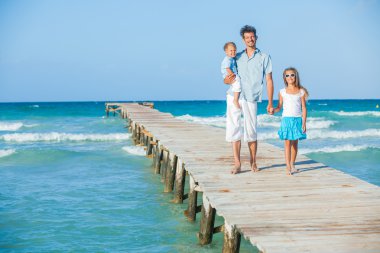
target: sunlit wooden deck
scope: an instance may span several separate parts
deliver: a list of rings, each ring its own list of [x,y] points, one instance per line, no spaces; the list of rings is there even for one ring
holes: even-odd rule
[[[224,139],[224,129],[203,125],[189,123],[178,119],[167,113],[163,113],[151,108],[133,103],[117,103],[115,108],[119,108],[121,115],[129,120],[132,134],[137,145],[147,145],[147,155],[153,157],[153,165],[157,173],[161,173],[165,186],[165,191],[174,191],[175,202],[180,203],[188,197],[189,207],[186,213],[190,220],[194,220],[197,211],[196,192],[203,192],[203,204],[199,238],[201,244],[211,243],[213,232],[225,231],[223,252],[239,252],[240,235],[246,238],[261,251],[270,253],[297,252],[373,252],[380,253],[380,187],[371,184],[303,156],[299,154],[296,166],[301,171],[293,176],[285,176],[283,153],[279,148],[259,141],[257,164],[261,172],[254,173],[249,170],[248,150],[243,143],[242,156],[242,173],[235,175],[229,173],[233,163],[231,147]],[[214,229],[214,211],[225,219],[225,226]],[[183,189],[184,175],[183,170],[186,170],[190,178],[190,193],[184,194]]]

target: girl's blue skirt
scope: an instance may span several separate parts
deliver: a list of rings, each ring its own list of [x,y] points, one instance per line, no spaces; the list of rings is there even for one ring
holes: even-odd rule
[[[306,139],[306,133],[303,133],[302,128],[302,117],[282,117],[281,125],[279,130],[278,133],[280,139],[283,140],[299,140]]]

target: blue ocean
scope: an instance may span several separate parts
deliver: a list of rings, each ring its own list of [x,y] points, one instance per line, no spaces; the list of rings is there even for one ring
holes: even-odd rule
[[[197,242],[196,233],[199,229],[199,223],[189,223],[183,214],[188,202],[180,205],[169,203],[173,195],[164,193],[160,177],[153,173],[150,159],[146,158],[143,148],[134,146],[126,127],[126,121],[117,116],[105,117],[105,102],[83,102],[49,103],[36,102],[32,103],[0,103],[0,252],[221,252],[223,237],[221,233],[215,235],[211,245],[201,247]],[[311,100],[307,102],[308,112],[308,139],[300,142],[299,151],[304,155],[376,185],[380,185],[380,100]],[[177,118],[190,122],[224,128],[225,122],[225,101],[152,101],[158,110],[171,113]],[[258,124],[259,128],[258,139],[282,148],[283,143],[276,137],[280,121],[280,114],[272,116],[265,114],[266,101],[259,105]],[[255,248],[243,239],[240,252],[256,252]],[[223,224],[223,217],[217,217],[215,225]]]

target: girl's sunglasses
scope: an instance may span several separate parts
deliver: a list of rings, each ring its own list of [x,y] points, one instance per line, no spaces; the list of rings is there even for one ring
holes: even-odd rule
[[[295,74],[293,73],[291,74],[286,74],[285,77],[295,77]]]

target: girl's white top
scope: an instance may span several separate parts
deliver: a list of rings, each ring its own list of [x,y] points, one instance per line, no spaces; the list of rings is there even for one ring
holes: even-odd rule
[[[301,110],[302,102],[302,97],[305,93],[303,89],[300,89],[300,92],[296,94],[290,94],[286,93],[286,89],[284,88],[280,90],[280,95],[282,96],[283,100],[283,110],[282,117],[302,117],[302,108]]]

